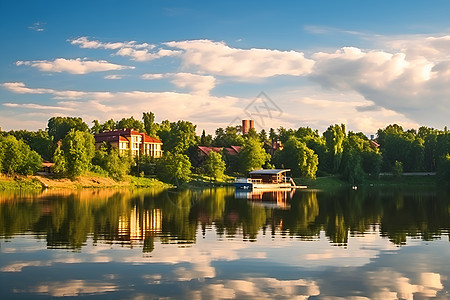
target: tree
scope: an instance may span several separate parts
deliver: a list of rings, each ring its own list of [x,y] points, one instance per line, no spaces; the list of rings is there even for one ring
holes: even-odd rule
[[[38,153],[34,151],[22,140],[17,140],[13,135],[8,135],[4,137],[0,137],[0,172],[8,174],[17,174],[30,175],[35,173],[41,169],[42,165],[42,159]]]
[[[395,161],[394,165],[392,167],[392,173],[394,177],[398,178],[402,176],[403,174],[403,163],[399,161]]]
[[[449,185],[450,183],[450,154],[448,154],[443,157],[442,156],[439,162],[439,166],[437,171],[437,175],[440,181],[447,185]]]
[[[238,157],[240,168],[242,173],[247,173],[253,170],[260,169],[266,162],[266,161],[270,160],[270,155],[265,152],[263,145],[259,140],[259,138],[247,138],[244,143],[242,147]]]
[[[61,147],[57,147],[54,154],[53,158],[53,162],[55,163],[53,170],[55,173],[63,175],[66,173],[66,161],[63,150],[62,151]]]
[[[202,134],[200,138],[200,143],[198,143],[202,146],[211,146],[212,142],[212,135],[208,134],[207,136],[204,129],[202,132]]]
[[[140,132],[144,132],[144,127],[142,122],[138,120],[134,119],[133,115],[129,118],[123,118],[119,121],[116,124],[116,129],[134,129]]]
[[[170,124],[170,130],[167,136],[163,141],[163,146],[165,151],[169,151],[173,153],[187,153],[188,148],[197,144],[196,130],[196,126],[190,122],[181,120]]]
[[[142,117],[145,131],[149,136],[156,138],[158,138],[157,133],[159,127],[157,123],[155,123],[155,116],[153,112],[148,112],[146,113],[144,112]]]
[[[215,134],[214,141],[213,139],[212,145],[218,147],[219,147],[242,146],[244,143],[244,139],[240,133],[241,132],[238,127],[239,126],[228,126],[225,130],[221,128],[216,129]]]
[[[327,130],[323,134],[326,140],[326,143],[332,164],[332,172],[336,174],[340,168],[343,150],[343,143],[346,136],[345,127],[344,123],[340,125],[334,124],[336,125],[329,126]]]
[[[95,151],[95,154],[92,160],[92,164],[100,166],[99,167],[107,172],[109,176],[116,180],[122,180],[125,175],[129,174],[133,159],[127,155],[119,155],[118,149],[113,148],[106,145],[101,145],[99,149]]]
[[[313,150],[309,149],[304,142],[292,135],[286,142],[283,150],[276,153],[275,161],[277,165],[287,168],[291,169],[292,175],[296,177],[311,178],[315,179],[319,163],[317,154],[315,154]]]
[[[223,177],[226,166],[221,154],[213,151],[210,151],[203,165],[203,169],[204,169],[206,175],[214,178],[214,180],[220,179]]]
[[[86,132],[71,130],[66,136],[63,140],[62,145],[62,150],[64,155],[67,175],[71,177],[76,177],[81,175],[90,169],[91,165],[91,161],[94,156],[95,152],[95,142],[94,138],[90,133]]]
[[[54,142],[57,142],[65,137],[70,130],[84,131],[88,131],[88,125],[79,117],[51,117],[48,121],[47,129],[48,133],[53,139]]]
[[[178,153],[173,154],[168,151],[164,153],[164,157],[157,161],[157,174],[160,179],[164,181],[177,184],[177,182],[187,182],[190,180],[191,168],[191,164],[188,157],[184,154]]]

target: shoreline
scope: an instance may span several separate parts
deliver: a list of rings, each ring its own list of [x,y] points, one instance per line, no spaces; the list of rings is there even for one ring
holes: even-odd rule
[[[94,176],[82,176],[74,179],[66,178],[60,178],[49,175],[41,175],[28,176],[16,175],[10,176],[0,175],[0,190],[18,190],[25,189],[32,190],[55,189],[80,189],[93,188],[97,189],[108,188],[172,188],[177,187],[170,184],[165,183],[155,178],[145,177],[128,176],[122,181],[116,181],[112,178],[104,177],[92,174]],[[293,178],[298,185],[305,185],[310,189],[331,189],[351,187],[400,187],[417,186],[438,187],[437,177],[433,175],[420,175],[418,176],[403,176],[399,177],[387,176],[381,176],[377,179],[366,179],[363,183],[353,184],[346,182],[335,176],[323,177],[319,177],[316,179],[307,179]],[[184,188],[204,188],[234,186],[230,180],[224,181],[210,181],[198,177],[188,183],[184,183],[179,187]]]
[[[49,175],[32,175],[28,176],[18,175],[8,176],[4,175],[0,175],[0,190],[20,190],[24,189],[31,190],[60,189],[84,189],[93,188],[97,189],[110,188],[146,188],[150,187],[161,188],[169,188],[173,187],[172,185],[165,183],[154,178],[127,176],[123,181],[116,181],[112,178],[97,176],[81,176],[74,179],[66,178],[60,178]]]

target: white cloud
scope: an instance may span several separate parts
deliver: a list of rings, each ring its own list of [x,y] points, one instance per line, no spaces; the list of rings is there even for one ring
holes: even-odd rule
[[[161,49],[153,51],[156,46],[151,44],[145,43],[138,44],[136,41],[124,42],[105,43],[95,40],[90,40],[86,37],[80,37],[76,39],[69,40],[72,45],[77,45],[81,48],[95,49],[99,49],[116,50],[115,55],[121,56],[128,57],[133,60],[141,62],[148,61],[156,59],[167,56],[176,56],[180,54],[180,51],[169,50],[165,49]]]
[[[34,25],[27,27],[30,29],[34,31],[41,32],[43,32],[45,30],[43,26],[47,23],[40,22],[36,22],[34,23],[32,24]]]
[[[210,73],[214,75],[231,76],[243,78],[264,78],[279,75],[291,75],[298,76],[310,73],[315,61],[305,58],[303,53],[294,51],[285,51],[266,49],[242,49],[232,48],[221,42],[215,42],[208,40],[192,40],[178,42],[175,41],[166,43],[167,46],[184,50],[181,56],[185,67],[193,67],[202,72]]]
[[[37,68],[41,71],[46,72],[67,72],[73,74],[85,74],[93,72],[99,72],[115,70],[132,69],[136,67],[130,66],[126,66],[114,64],[103,60],[91,61],[84,59],[76,58],[78,59],[72,59],[58,58],[52,61],[43,60],[29,61],[17,61],[15,65],[20,66],[24,65],[31,66]]]
[[[162,79],[166,77],[166,75],[165,74],[155,73],[147,73],[142,75],[141,74],[141,78],[147,80]]]
[[[419,42],[418,48],[423,48],[423,55],[413,54],[406,48],[394,53],[383,51],[366,51],[352,47],[343,48],[333,53],[318,52],[311,57],[316,61],[314,69],[309,78],[319,83],[322,87],[336,91],[355,91],[377,106],[403,114],[413,120],[424,125],[438,126],[447,122],[450,111],[447,98],[450,91],[450,74],[447,67],[450,63],[448,54],[436,56],[429,48],[421,47]],[[429,46],[434,44],[434,49],[440,53],[446,48],[447,38],[440,38],[441,50],[433,43],[437,41],[425,39],[423,44]],[[413,44],[401,43],[404,47],[413,47]]]
[[[112,75],[108,75],[104,76],[104,79],[113,80],[118,80],[123,79],[124,76],[123,75],[113,74]]]
[[[4,103],[3,105],[7,107],[15,108],[19,108],[19,107],[31,109],[42,110],[72,110],[71,108],[54,106],[43,105],[30,103],[23,104],[13,103]]]
[[[172,83],[179,87],[183,88],[187,87],[192,90],[194,94],[204,95],[208,95],[210,91],[215,87],[216,79],[212,76],[206,76],[188,73],[177,73],[172,75]]]

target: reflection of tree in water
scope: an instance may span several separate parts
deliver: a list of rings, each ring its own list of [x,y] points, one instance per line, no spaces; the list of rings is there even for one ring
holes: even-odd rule
[[[245,240],[253,241],[268,230],[274,235],[287,235],[306,240],[317,239],[322,230],[333,244],[346,245],[350,236],[361,234],[371,230],[375,224],[380,224],[381,235],[387,237],[394,243],[400,245],[405,243],[408,236],[431,240],[447,234],[450,226],[449,193],[444,191],[393,191],[377,189],[337,191],[331,192],[297,191],[289,201],[290,209],[278,209],[274,206],[265,206],[243,199],[235,199],[233,189],[225,188],[219,189],[179,190],[170,194],[169,202],[164,190],[88,190],[64,192],[60,191],[51,191],[40,194],[18,194],[4,193],[0,194],[0,235],[4,238],[10,238],[17,234],[28,232],[34,233],[40,238],[45,235],[49,248],[66,248],[78,250],[91,238],[94,243],[119,243],[130,246],[137,245],[142,246],[145,252],[152,252],[156,242],[167,243],[195,243],[199,224],[205,235],[207,228],[214,228],[220,237],[235,238],[240,235]]]

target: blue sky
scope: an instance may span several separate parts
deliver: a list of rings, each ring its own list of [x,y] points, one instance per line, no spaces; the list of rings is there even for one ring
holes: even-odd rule
[[[217,128],[237,123],[242,118],[255,118],[257,128],[309,126],[323,131],[332,123],[346,123],[348,129],[373,134],[379,129],[394,122],[409,128],[423,125],[441,128],[448,125],[450,85],[450,1],[438,1],[286,1],[278,3],[264,1],[99,1],[1,1],[0,5],[0,39],[0,127],[4,130],[45,128],[48,119],[53,116],[81,116],[88,123],[95,119],[102,121],[132,116],[140,119],[143,111],[154,111],[157,121],[182,119],[191,121],[211,133]]]

